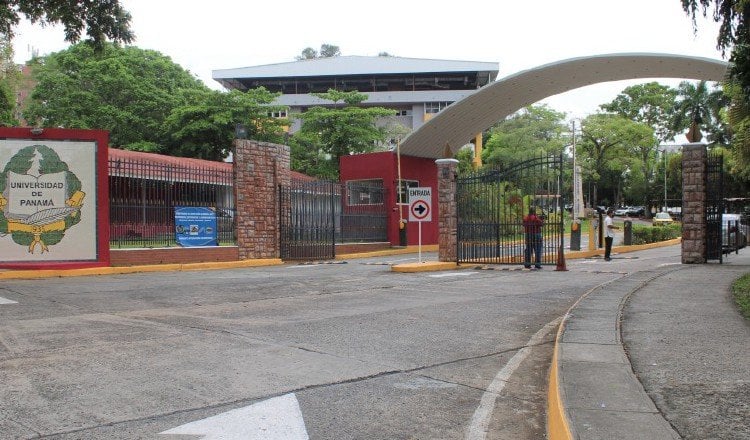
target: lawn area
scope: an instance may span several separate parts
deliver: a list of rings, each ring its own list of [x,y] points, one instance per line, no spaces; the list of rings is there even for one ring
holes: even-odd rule
[[[739,308],[740,312],[746,319],[750,319],[750,273],[748,273],[736,280],[733,284],[732,289],[735,300]]]

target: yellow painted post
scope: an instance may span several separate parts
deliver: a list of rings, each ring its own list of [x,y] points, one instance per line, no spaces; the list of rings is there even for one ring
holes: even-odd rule
[[[590,220],[589,229],[589,242],[588,251],[592,251],[596,249],[596,231],[597,227],[596,227],[598,222],[596,218],[592,217]]]
[[[480,133],[475,137],[474,152],[474,156],[472,164],[474,169],[477,169],[482,166],[482,155],[483,143],[482,134]]]

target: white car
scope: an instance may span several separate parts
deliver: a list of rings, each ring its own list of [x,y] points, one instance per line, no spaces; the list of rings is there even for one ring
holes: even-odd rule
[[[619,208],[614,211],[614,215],[617,216],[626,216],[628,213],[630,208],[626,207],[622,207],[624,208]]]

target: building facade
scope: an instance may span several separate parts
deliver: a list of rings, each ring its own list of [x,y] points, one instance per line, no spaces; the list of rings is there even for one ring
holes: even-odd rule
[[[228,89],[247,90],[263,86],[270,91],[282,93],[273,104],[288,106],[288,114],[300,113],[314,106],[332,107],[338,104],[315,97],[311,93],[324,93],[331,89],[342,91],[357,91],[369,97],[362,105],[394,109],[394,115],[377,122],[382,126],[403,126],[406,133],[414,130],[450,104],[464,98],[480,88],[494,81],[498,73],[498,63],[486,62],[420,59],[385,56],[340,56],[232,69],[214,70],[212,77]],[[289,131],[296,132],[300,127],[300,121],[292,119]],[[284,118],[287,114],[278,114]]]

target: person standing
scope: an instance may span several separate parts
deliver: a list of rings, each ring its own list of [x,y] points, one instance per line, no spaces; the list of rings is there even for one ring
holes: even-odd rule
[[[621,229],[619,227],[614,225],[612,216],[614,211],[611,209],[607,209],[607,215],[604,220],[605,236],[605,252],[604,261],[611,261],[611,251],[614,239],[615,234],[615,230]]]
[[[535,253],[535,268],[541,269],[542,233],[543,219],[537,216],[534,207],[531,207],[527,215],[523,219],[523,224],[525,235],[525,241],[524,268],[531,268],[531,253]]]

